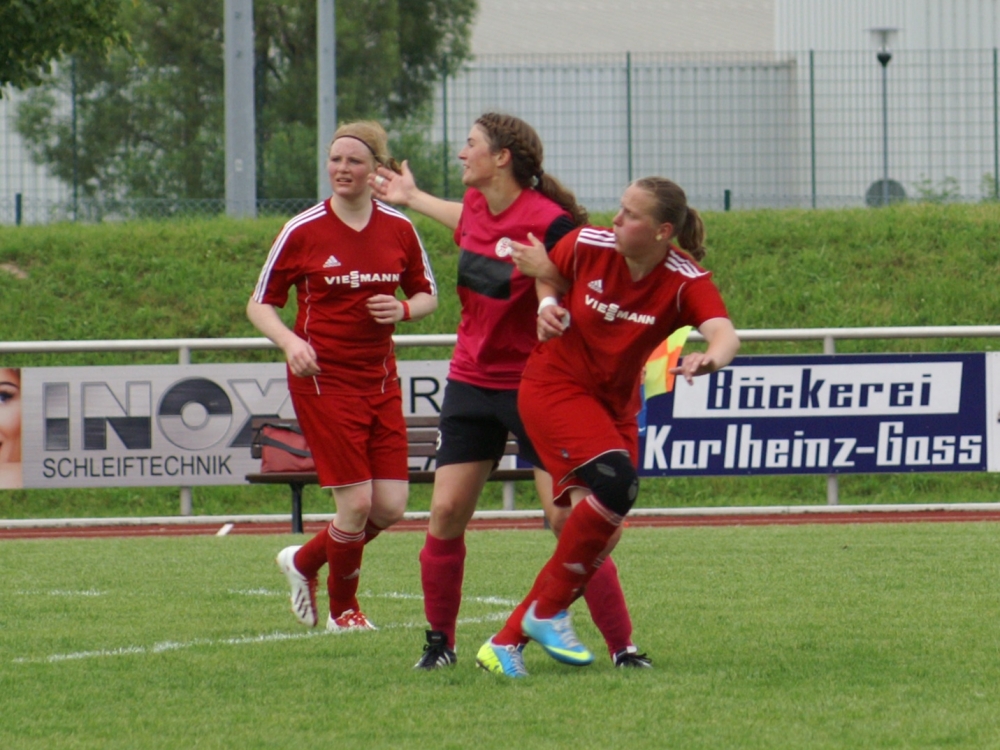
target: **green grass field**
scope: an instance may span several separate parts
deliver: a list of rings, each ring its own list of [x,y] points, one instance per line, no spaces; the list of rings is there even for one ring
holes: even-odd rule
[[[600,656],[592,666],[576,669],[557,664],[533,646],[525,653],[530,678],[515,683],[473,668],[473,654],[523,593],[554,544],[548,532],[471,532],[456,667],[430,674],[412,670],[422,644],[423,619],[417,559],[422,533],[385,533],[368,551],[361,585],[362,605],[381,631],[339,635],[309,634],[288,613],[284,581],[272,558],[293,536],[253,536],[24,541],[0,543],[0,693],[3,697],[0,748],[562,748],[986,748],[1000,745],[1000,637],[1000,557],[993,523],[629,529],[615,555],[632,611],[636,641],[656,662],[653,671],[615,672],[584,609],[575,604],[577,632]]]

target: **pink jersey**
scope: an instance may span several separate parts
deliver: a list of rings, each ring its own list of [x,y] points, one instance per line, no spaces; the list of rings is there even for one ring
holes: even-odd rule
[[[553,201],[532,189],[523,190],[511,205],[497,216],[492,214],[483,195],[476,189],[468,189],[465,194],[461,218],[453,237],[461,249],[457,283],[462,309],[456,345],[450,367],[449,378],[476,386],[495,389],[517,389],[526,360],[536,342],[535,321],[537,302],[533,279],[522,274],[517,270],[511,257],[510,240],[526,243],[529,232],[550,247],[573,227],[570,214]]]
[[[366,300],[377,294],[393,295],[400,287],[408,298],[420,292],[437,295],[436,285],[423,245],[410,220],[394,208],[375,200],[369,224],[359,232],[342,223],[326,200],[290,219],[275,239],[253,294],[253,301],[283,308],[291,285],[297,288],[297,315],[293,331],[315,348],[321,373],[314,377],[300,378],[287,374],[290,391],[362,395],[387,392],[398,387],[392,337],[394,326],[376,323],[366,308]]]
[[[561,336],[537,345],[530,358],[524,373],[524,379],[553,380],[566,379],[577,382],[603,401],[616,418],[632,417],[639,409],[638,385],[642,369],[653,349],[675,330],[686,325],[697,326],[712,318],[729,316],[709,273],[676,247],[670,249],[664,262],[640,281],[633,281],[624,258],[616,251],[614,233],[604,228],[584,227],[563,238],[550,253],[550,257],[572,286],[559,303],[571,313],[570,326]]]

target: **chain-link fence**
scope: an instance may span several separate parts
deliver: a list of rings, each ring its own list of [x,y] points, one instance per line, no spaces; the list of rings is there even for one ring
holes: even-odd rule
[[[434,122],[427,136],[435,144],[446,143],[448,158],[442,162],[442,182],[451,198],[461,194],[452,167],[472,122],[484,111],[498,110],[518,115],[534,125],[545,143],[545,169],[565,182],[591,211],[615,208],[623,187],[632,179],[651,174],[667,175],[685,187],[692,204],[708,211],[758,207],[837,207],[881,204],[884,200],[967,201],[996,200],[1000,189],[1000,141],[997,49],[898,51],[884,68],[872,52],[806,52],[790,54],[672,56],[667,54],[482,56],[458,75],[441,82],[434,100]],[[223,195],[216,200],[84,200],[71,180],[54,178],[30,159],[13,126],[17,100],[0,100],[0,223],[35,223],[69,219],[94,220],[223,213]],[[300,200],[261,201],[260,212],[290,213],[314,201],[306,196]]]
[[[535,126],[546,145],[546,170],[570,185],[592,210],[615,207],[623,186],[632,179],[651,174],[666,175],[684,186],[692,203],[708,209],[763,207],[834,207],[881,203],[881,182],[888,177],[893,199],[904,195],[917,200],[984,200],[998,197],[998,51],[991,50],[897,52],[884,70],[873,52],[806,52],[795,55],[706,55],[681,59],[661,54],[584,57],[546,56],[481,58],[457,79],[445,81],[436,105],[441,133],[460,146],[470,124],[482,111],[496,108],[522,116]]]

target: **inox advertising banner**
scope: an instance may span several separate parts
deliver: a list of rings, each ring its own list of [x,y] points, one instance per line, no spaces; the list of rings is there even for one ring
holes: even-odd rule
[[[20,368],[22,469],[19,486],[27,488],[139,486],[194,486],[244,483],[245,474],[259,470],[259,461],[250,458],[251,420],[255,417],[294,417],[283,363],[254,364],[172,365],[105,367]],[[448,361],[399,362],[404,411],[409,415],[431,415],[439,413]]]
[[[678,378],[673,392],[650,398],[644,406],[639,472],[646,475],[702,475],[986,471],[990,428],[987,424],[986,354],[969,354],[836,355],[739,357],[722,371],[696,379],[693,386]]]

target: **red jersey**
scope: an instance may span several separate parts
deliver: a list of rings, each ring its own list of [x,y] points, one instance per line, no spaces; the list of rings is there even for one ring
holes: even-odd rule
[[[624,258],[616,251],[614,233],[604,228],[584,227],[564,237],[548,255],[571,285],[559,304],[570,312],[570,327],[559,337],[537,344],[524,371],[524,379],[576,381],[605,403],[613,416],[619,419],[636,415],[639,408],[638,385],[643,366],[656,346],[675,330],[686,325],[697,326],[712,318],[728,317],[725,306],[711,278],[711,273],[703,269],[679,249],[671,247],[663,263],[639,281],[633,281]]]
[[[291,285],[297,288],[297,315],[293,331],[315,348],[321,373],[315,377],[299,378],[287,373],[290,391],[363,395],[386,392],[399,387],[392,338],[395,326],[376,323],[369,313],[365,302],[375,294],[394,295],[398,287],[409,297],[419,292],[437,295],[436,284],[423,246],[410,219],[395,209],[376,200],[367,226],[359,232],[346,225],[325,201],[289,219],[275,239],[253,294],[253,301],[283,308]]]
[[[492,214],[483,195],[475,188],[465,192],[461,218],[453,236],[460,249],[457,284],[462,310],[449,378],[480,387],[507,390],[517,389],[527,359],[537,339],[535,323],[537,303],[533,280],[518,271],[511,257],[510,240],[526,244],[529,231],[549,248],[573,227],[571,215],[552,200],[532,189],[523,190],[511,205],[497,216]]]

